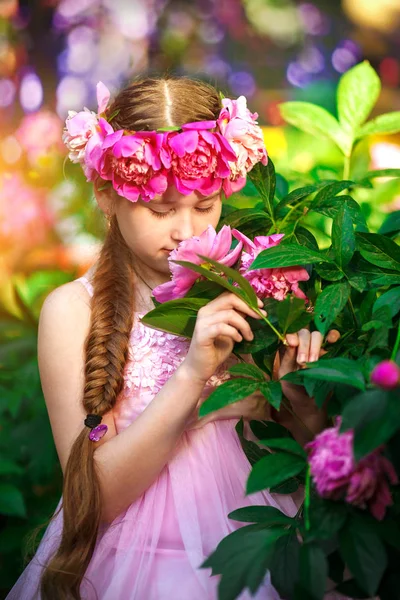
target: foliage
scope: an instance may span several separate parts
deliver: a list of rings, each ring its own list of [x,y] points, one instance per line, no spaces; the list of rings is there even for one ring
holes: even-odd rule
[[[372,369],[382,361],[389,358],[400,364],[400,221],[397,213],[390,213],[378,231],[370,229],[357,197],[358,193],[373,193],[373,181],[381,176],[400,178],[400,168],[365,172],[354,178],[351,168],[353,152],[360,140],[373,133],[392,133],[400,131],[400,112],[381,115],[366,122],[380,92],[380,79],[368,63],[363,62],[344,74],[338,86],[338,119],[320,107],[308,103],[290,102],[281,105],[281,113],[288,122],[314,135],[328,138],[335,143],[343,154],[343,179],[318,177],[295,188],[281,175],[277,175],[272,161],[265,167],[258,163],[249,174],[250,187],[260,198],[254,208],[235,209],[233,204],[226,209],[220,226],[228,224],[249,236],[285,233],[280,245],[261,251],[250,269],[265,269],[306,265],[311,278],[302,286],[310,305],[290,296],[282,302],[269,299],[266,303],[268,318],[251,323],[255,336],[254,341],[235,344],[236,355],[251,352],[257,367],[241,364],[231,370],[235,377],[217,388],[201,406],[201,416],[259,390],[276,410],[283,401],[280,381],[266,381],[265,376],[271,375],[271,359],[284,335],[308,325],[325,335],[331,327],[341,331],[341,338],[319,362],[308,364],[306,369],[285,375],[284,379],[304,386],[320,407],[329,396],[329,417],[342,416],[342,431],[354,429],[354,452],[356,461],[383,445],[387,456],[400,475],[400,387],[390,390],[374,386],[370,380]],[[294,519],[271,507],[249,507],[233,512],[229,518],[248,523],[224,539],[202,566],[222,575],[218,596],[223,600],[234,600],[246,586],[253,594],[262,582],[268,568],[277,591],[288,600],[321,600],[325,594],[328,572],[338,590],[355,599],[379,595],[382,600],[393,598],[392,589],[398,589],[399,527],[400,500],[398,490],[393,488],[394,502],[382,521],[377,521],[364,509],[350,505],[343,500],[318,497],[311,477],[306,452],[282,428],[275,436],[267,435],[269,425],[252,422],[259,444],[245,440],[242,422],[237,427],[239,438],[252,466],[245,493],[281,486],[280,493],[291,493],[302,482],[305,486],[305,502]],[[159,306],[144,317],[143,321],[150,326],[164,326],[168,331],[191,337],[199,304],[226,288],[239,295],[253,308],[257,307],[252,289],[247,280],[234,271],[216,263],[206,269],[186,263],[209,283],[197,283],[183,301],[171,301]],[[344,566],[351,572],[351,579],[344,580]]]

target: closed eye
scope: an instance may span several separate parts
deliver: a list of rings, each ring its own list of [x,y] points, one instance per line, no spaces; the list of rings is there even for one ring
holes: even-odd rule
[[[169,211],[154,211],[153,209],[149,208],[150,211],[158,218],[164,218],[168,216],[174,209],[170,209]],[[214,209],[214,205],[211,206],[206,208],[200,208],[196,207],[195,210],[200,213],[203,214],[209,213]]]

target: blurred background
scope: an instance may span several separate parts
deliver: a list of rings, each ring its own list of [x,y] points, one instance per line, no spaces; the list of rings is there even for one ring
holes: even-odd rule
[[[339,76],[362,59],[368,59],[379,74],[383,89],[373,114],[400,110],[400,0],[316,0],[312,3],[289,0],[42,0],[32,1],[0,0],[0,507],[0,597],[4,597],[23,568],[23,552],[28,532],[51,516],[61,494],[61,476],[40,385],[36,355],[37,321],[43,299],[53,288],[82,275],[95,260],[106,228],[79,165],[70,164],[60,137],[68,110],[96,109],[95,86],[100,79],[114,92],[137,73],[190,75],[211,82],[228,97],[246,95],[251,112],[258,112],[268,151],[278,171],[292,183],[311,181],[316,173],[331,178],[341,178],[342,158],[335,146],[284,125],[277,104],[289,100],[305,100],[319,104],[335,114],[335,92]],[[393,135],[366,138],[354,158],[352,175],[365,173],[369,168],[400,168],[400,137]],[[370,222],[378,227],[386,213],[400,209],[400,182],[391,178],[367,194],[363,209]],[[239,206],[251,206],[251,188],[237,200]]]

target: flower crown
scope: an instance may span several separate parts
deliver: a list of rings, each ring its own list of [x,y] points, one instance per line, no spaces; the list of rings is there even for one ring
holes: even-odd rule
[[[173,184],[181,194],[188,195],[195,190],[208,196],[222,187],[227,197],[240,189],[246,184],[246,175],[257,162],[267,165],[268,159],[261,129],[256,120],[259,114],[248,111],[246,98],[242,95],[236,100],[222,98],[222,108],[217,120],[187,123],[179,127],[172,127],[150,131],[114,130],[110,123],[117,113],[105,116],[111,92],[100,81],[96,86],[98,106],[97,114],[86,108],[81,112],[69,111],[62,138],[69,151],[69,157],[72,162],[81,164],[88,181],[94,181],[98,175],[104,180],[110,181],[118,194],[133,202],[139,199],[150,201],[155,195],[164,193],[168,186]]]

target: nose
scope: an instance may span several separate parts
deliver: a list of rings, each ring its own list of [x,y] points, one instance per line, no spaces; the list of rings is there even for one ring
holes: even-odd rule
[[[178,243],[195,235],[194,226],[192,218],[188,210],[188,213],[183,213],[179,214],[174,222],[173,227],[171,234],[172,239]]]

